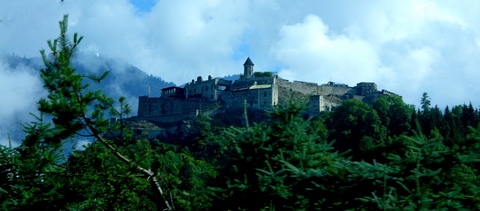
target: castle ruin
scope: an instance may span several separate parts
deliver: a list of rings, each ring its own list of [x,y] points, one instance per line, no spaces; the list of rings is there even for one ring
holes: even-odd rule
[[[138,115],[137,119],[154,121],[164,123],[176,122],[191,118],[195,118],[199,113],[210,115],[220,112],[225,112],[243,110],[245,100],[248,109],[257,110],[271,110],[273,106],[278,105],[282,100],[292,96],[304,96],[309,97],[307,108],[307,114],[312,117],[317,116],[323,111],[332,111],[342,103],[342,101],[349,99],[358,99],[370,105],[377,99],[384,96],[397,94],[384,90],[379,91],[375,83],[371,82],[362,82],[353,87],[332,82],[320,85],[313,83],[298,81],[291,82],[271,73],[254,72],[254,65],[249,57],[244,64],[244,72],[238,80],[232,81],[219,78],[213,78],[210,76],[205,80],[200,76],[188,83],[183,87],[170,87],[162,89],[161,97],[155,97],[143,96],[139,97]]]

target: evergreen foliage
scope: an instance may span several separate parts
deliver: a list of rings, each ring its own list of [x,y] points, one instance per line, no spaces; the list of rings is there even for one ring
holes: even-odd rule
[[[253,75],[254,73],[254,77],[273,77],[273,73],[271,72],[254,72]]]
[[[332,147],[324,140],[320,140],[316,129],[312,127],[309,120],[304,120],[301,116],[304,106],[300,101],[291,100],[286,106],[277,106],[270,115],[272,119],[267,123],[255,124],[254,126],[245,128],[231,128],[225,132],[225,137],[233,142],[229,159],[231,166],[225,173],[226,177],[226,186],[217,188],[219,201],[214,204],[215,209],[241,209],[250,210],[273,209],[295,209],[304,205],[300,197],[297,186],[302,186],[297,179],[291,176],[285,169],[288,162],[307,168],[318,165],[324,162],[328,163],[340,158],[336,153],[326,153]]]

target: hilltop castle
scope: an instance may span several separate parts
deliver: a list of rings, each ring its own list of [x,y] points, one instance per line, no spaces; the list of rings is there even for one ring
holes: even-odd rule
[[[323,111],[329,111],[333,110],[340,105],[343,100],[352,99],[358,99],[370,105],[377,99],[383,96],[397,94],[384,90],[378,91],[375,83],[369,82],[362,82],[353,87],[332,82],[320,85],[313,83],[298,81],[291,82],[269,72],[254,72],[254,65],[249,57],[244,64],[244,72],[238,80],[232,81],[219,78],[213,78],[210,76],[205,80],[200,76],[188,83],[183,87],[170,87],[162,89],[161,97],[155,97],[143,96],[139,97],[138,115],[137,119],[154,121],[163,123],[176,122],[186,119],[196,117],[200,112],[208,115],[212,115],[219,112],[226,112],[244,109],[244,103],[246,99],[248,109],[259,110],[270,110],[281,101],[291,96],[309,96],[307,115],[312,116],[317,116]]]

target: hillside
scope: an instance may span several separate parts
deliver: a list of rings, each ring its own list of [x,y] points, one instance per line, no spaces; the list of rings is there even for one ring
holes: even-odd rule
[[[174,83],[165,81],[160,77],[146,74],[145,72],[132,65],[120,60],[107,57],[98,56],[87,54],[78,54],[73,62],[73,66],[77,69],[78,73],[87,75],[96,74],[100,74],[107,70],[111,71],[109,75],[101,84],[92,84],[91,89],[101,89],[106,95],[116,99],[121,96],[128,98],[134,112],[136,112],[137,100],[137,96],[148,95],[149,86],[151,91],[150,96],[159,96],[161,92],[160,89],[171,86],[175,86]],[[36,57],[30,58],[22,57],[15,55],[10,55],[3,58],[12,70],[20,66],[29,67],[35,70],[39,70],[44,67],[40,57]]]

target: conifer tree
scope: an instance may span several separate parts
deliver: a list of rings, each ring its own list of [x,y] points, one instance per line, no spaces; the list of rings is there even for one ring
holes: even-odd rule
[[[332,147],[323,139],[318,131],[318,126],[313,128],[310,120],[306,120],[301,117],[304,107],[303,101],[291,99],[288,103],[277,106],[270,115],[270,121],[244,128],[230,128],[225,137],[233,142],[231,154],[228,161],[231,165],[228,171],[223,174],[226,178],[226,186],[217,188],[217,200],[214,204],[214,208],[221,209],[274,210],[287,210],[304,208],[308,205],[308,201],[304,200],[305,194],[317,194],[312,192],[304,193],[306,185],[310,185],[310,183],[298,180],[290,175],[285,169],[285,165],[295,165],[301,168],[308,168],[317,167],[328,168],[338,159],[344,159],[335,153],[331,153]]]

